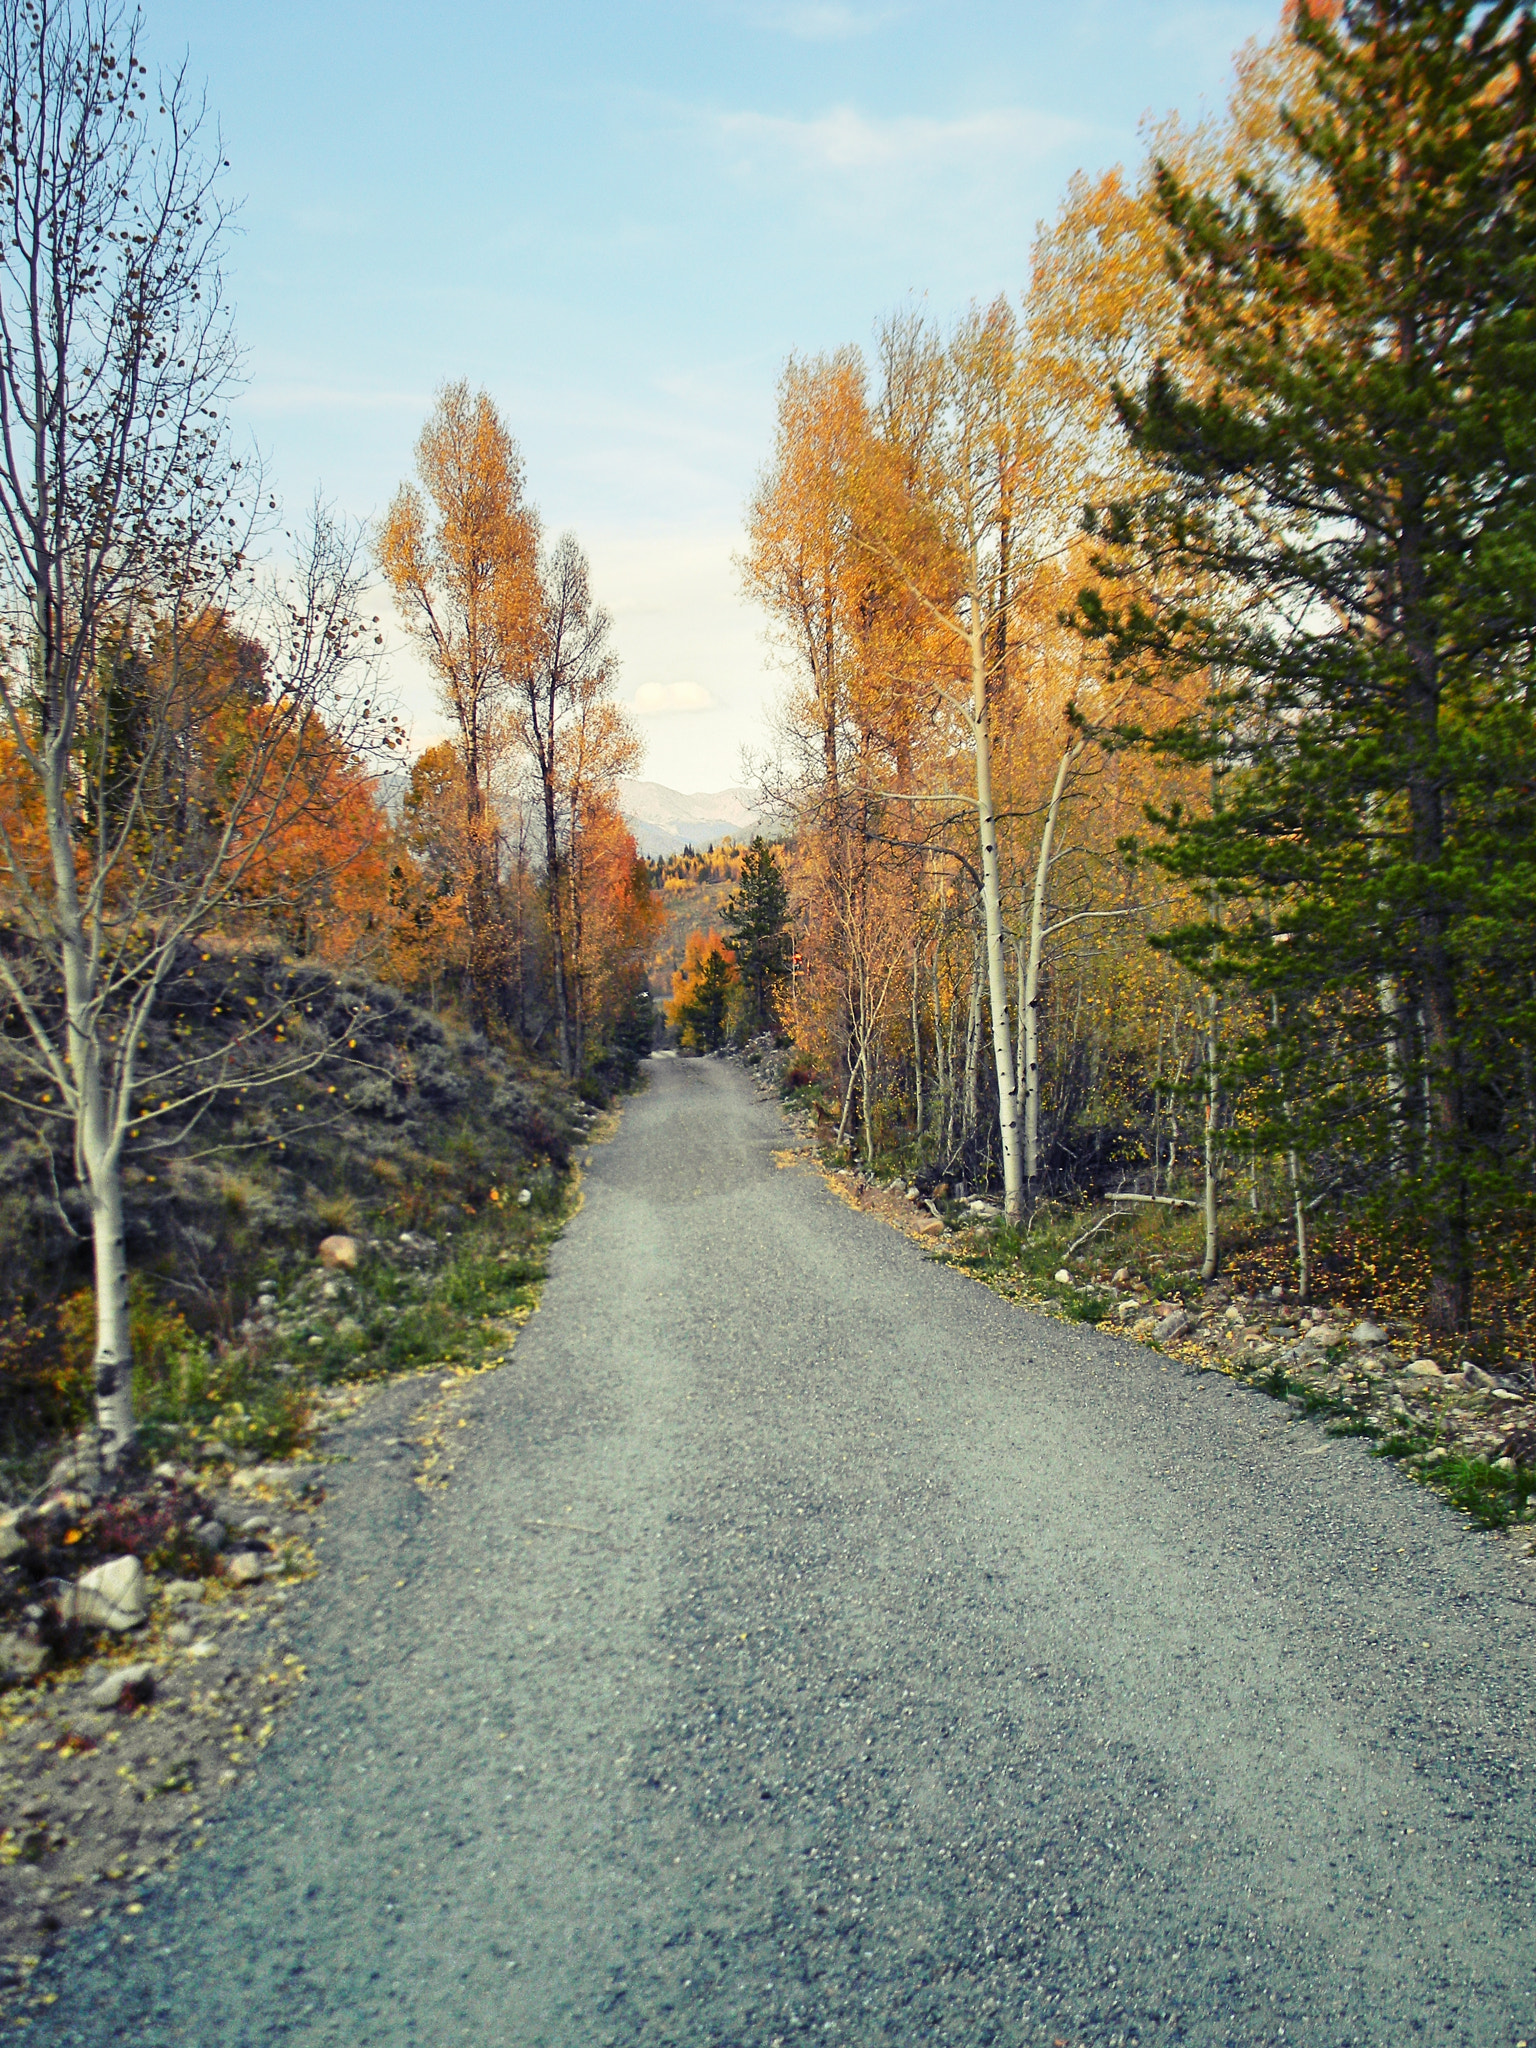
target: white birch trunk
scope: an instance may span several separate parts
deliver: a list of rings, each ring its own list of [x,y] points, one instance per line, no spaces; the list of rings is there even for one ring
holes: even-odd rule
[[[1048,874],[1059,810],[1069,769],[1083,747],[1079,741],[1063,753],[1055,778],[1042,832],[1032,896],[1021,1021],[1023,1042],[1022,1083],[1025,1112],[1025,1172],[1031,1197],[1040,1172],[1039,1141],[1040,1105],[1039,1038],[1039,987],[1045,931]]]
[[[63,747],[55,745],[48,761],[44,797],[49,834],[65,1002],[69,1088],[74,1097],[78,1154],[91,1199],[96,1321],[93,1384],[99,1458],[103,1471],[113,1472],[131,1455],[135,1436],[132,1396],[132,1355],[122,1198],[121,1158],[139,1015],[131,1012],[124,1038],[116,1087],[110,1091],[102,1069],[96,959],[80,897]]]
[[[972,694],[970,718],[973,729],[988,983],[1004,1172],[1004,1204],[1007,1217],[1016,1224],[1022,1217],[1023,1200],[1017,1084],[1008,1012],[1000,872],[992,788],[990,735],[986,688],[986,652],[983,637],[983,616],[978,593],[973,593],[970,627]]]

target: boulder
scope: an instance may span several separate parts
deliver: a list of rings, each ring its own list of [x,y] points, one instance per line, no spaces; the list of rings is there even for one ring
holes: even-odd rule
[[[141,1704],[153,1696],[155,1681],[155,1668],[152,1663],[142,1662],[114,1669],[87,1692],[87,1704],[98,1711],[114,1711],[121,1705],[125,1694],[132,1692],[137,1702]]]
[[[21,1683],[37,1675],[46,1665],[48,1653],[45,1647],[18,1633],[0,1634],[0,1688]]]
[[[148,1615],[148,1591],[143,1567],[137,1557],[127,1556],[112,1559],[82,1574],[79,1580],[63,1589],[58,1597],[59,1618],[91,1627],[104,1627],[120,1633],[142,1626]]]
[[[359,1247],[356,1239],[346,1234],[333,1234],[322,1240],[318,1248],[318,1258],[324,1266],[352,1271],[358,1265]]]

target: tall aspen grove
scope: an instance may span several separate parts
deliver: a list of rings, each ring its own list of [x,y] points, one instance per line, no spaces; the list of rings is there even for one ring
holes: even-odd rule
[[[789,359],[780,376],[776,432],[750,505],[742,582],[765,618],[784,680],[761,782],[792,825],[786,852],[797,976],[780,1004],[828,1130],[851,1162],[989,1195],[1013,1227],[1096,1198],[1162,1204],[1188,1218],[1192,1259],[1210,1281],[1234,1232],[1269,1217],[1305,1301],[1320,1239],[1372,1239],[1422,1267],[1427,1322],[1454,1333],[1495,1322],[1528,1263],[1536,1134],[1532,812],[1536,495],[1529,399],[1535,365],[1536,128],[1530,11],[1518,5],[1362,0],[1293,10],[1272,41],[1247,49],[1224,116],[1152,128],[1140,166],[1075,180],[1035,243],[1027,288],[945,318],[901,307],[878,318],[870,347]]]

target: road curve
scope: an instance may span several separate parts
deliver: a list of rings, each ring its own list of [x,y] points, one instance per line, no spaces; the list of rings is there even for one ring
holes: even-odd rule
[[[387,1448],[420,1389],[394,1389],[367,1409],[330,1505],[326,1565],[296,1623],[311,1682],[252,1780],[174,1881],[147,1892],[129,1946],[120,1919],[68,1944],[43,1978],[58,2000],[28,2030],[33,2043],[410,2048],[771,2048],[796,2044],[1470,2044],[1536,2043],[1532,1602],[1510,1562],[1392,1470],[1261,1400],[1092,1330],[1064,1327],[1009,1306],[772,1158],[782,1126],[727,1063],[660,1064],[588,1171],[587,1194],[511,1366],[472,1385],[452,1483],[424,1497]]]

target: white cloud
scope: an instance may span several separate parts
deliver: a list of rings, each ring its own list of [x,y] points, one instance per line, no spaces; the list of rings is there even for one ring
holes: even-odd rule
[[[649,680],[640,684],[633,697],[633,709],[642,716],[658,716],[706,711],[714,708],[714,699],[703,685],[687,680],[668,682]]]
[[[915,115],[878,119],[845,104],[808,120],[746,111],[714,116],[717,133],[728,143],[790,159],[813,171],[849,173],[928,171],[1042,157],[1081,133],[1081,124],[1066,117],[1016,108],[985,110],[947,120]]]

